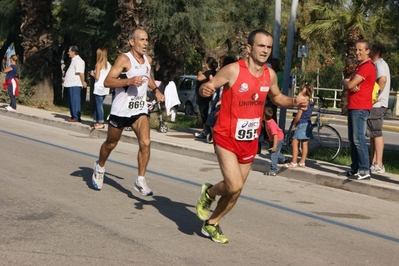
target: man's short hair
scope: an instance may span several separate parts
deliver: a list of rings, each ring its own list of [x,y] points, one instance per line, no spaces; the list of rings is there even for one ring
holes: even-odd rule
[[[370,50],[375,54],[380,56],[381,58],[382,56],[384,49],[383,45],[380,43],[373,43],[371,46]]]
[[[146,32],[148,32],[143,28],[145,27],[137,27],[135,28],[129,33],[128,40],[135,40],[136,37],[135,34],[137,30],[142,30]]]
[[[263,34],[268,37],[272,37],[272,35],[267,31],[262,29],[258,29],[253,31],[249,34],[248,39],[247,41],[248,45],[253,46],[255,37],[258,34]]]
[[[77,55],[79,55],[79,50],[77,46],[76,45],[72,45],[69,47],[72,52],[73,52]]]
[[[362,39],[360,39],[356,41],[355,44],[356,45],[358,43],[364,43],[365,45],[365,49],[368,50],[370,49],[370,42],[368,40]]]

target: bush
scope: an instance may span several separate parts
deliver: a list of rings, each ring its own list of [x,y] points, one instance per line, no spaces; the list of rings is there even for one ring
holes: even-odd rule
[[[327,61],[319,66],[318,71],[316,70],[307,71],[304,77],[306,81],[314,82],[313,83],[316,90],[317,85],[316,81],[319,80],[319,87],[322,88],[341,89],[342,87],[341,83],[342,79],[342,73],[345,66],[342,60],[338,59],[333,60],[335,61]],[[319,93],[323,98],[334,98],[334,91],[329,91],[321,90]],[[329,107],[333,107],[333,102],[328,101]],[[338,92],[337,98],[341,98],[341,92]],[[315,96],[317,93],[315,89]]]

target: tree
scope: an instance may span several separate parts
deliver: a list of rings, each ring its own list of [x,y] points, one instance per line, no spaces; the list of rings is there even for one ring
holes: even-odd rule
[[[0,56],[13,41],[20,55],[21,68],[22,80],[26,77],[33,80],[34,100],[51,103],[49,93],[53,84],[55,102],[60,104],[62,86],[61,59],[68,60],[65,52],[69,45],[75,44],[80,48],[82,57],[86,62],[87,70],[94,66],[96,49],[101,46],[107,49],[111,64],[118,54],[129,50],[127,43],[128,34],[135,26],[144,26],[149,33],[150,41],[149,54],[153,56],[155,78],[162,80],[172,75],[176,80],[180,74],[196,74],[202,67],[201,60],[210,55],[217,57],[227,54],[245,58],[246,39],[249,32],[257,28],[264,28],[272,33],[274,14],[274,6],[268,2],[253,0],[234,1],[224,0],[180,0],[172,1],[152,0],[67,0],[39,1],[27,0],[0,0],[2,22],[0,26]],[[389,56],[385,57],[391,68],[393,86],[399,86],[399,58],[397,54],[399,41],[396,23],[399,18],[399,2],[395,0],[383,0],[379,1],[367,0],[311,0],[299,2],[298,10],[302,14],[296,21],[294,44],[309,44],[310,50],[307,66],[311,69],[334,62],[344,62],[353,60],[352,43],[363,36],[368,39],[382,42],[387,48]],[[286,42],[287,34],[284,29],[287,24],[291,0],[282,0],[281,44]],[[287,55],[282,45],[280,60],[284,62]],[[337,70],[336,65],[328,70]],[[29,60],[25,66],[24,59]],[[19,40],[23,40],[23,47]]]
[[[57,21],[56,26],[55,39],[60,41],[54,54],[55,90],[55,101],[59,104],[63,103],[62,90],[62,86],[61,59],[66,63],[66,69],[69,65],[70,59],[67,55],[67,50],[70,45],[77,45],[80,51],[80,55],[86,64],[86,70],[94,69],[97,48],[101,47],[107,49],[110,63],[113,63],[116,57],[117,52],[115,48],[117,45],[116,37],[118,32],[114,25],[117,3],[113,0],[70,0],[58,2],[54,5],[53,11]],[[86,90],[82,90],[82,101],[86,100]],[[93,86],[94,82],[90,82],[90,90],[93,91]]]
[[[0,49],[0,58],[3,58],[6,52],[8,47],[13,43],[19,44],[21,41],[19,37],[20,33],[19,27],[21,22],[21,7],[19,1],[9,0],[0,0],[0,15],[1,19],[0,28],[0,40],[4,42]],[[18,54],[20,58],[22,56]]]
[[[358,40],[364,38],[364,34],[368,33],[370,37],[374,32],[376,28],[372,23],[373,21],[368,15],[371,9],[369,5],[365,4],[366,1],[359,0],[350,2],[344,1],[323,1],[323,3],[308,3],[306,6],[312,15],[311,21],[307,27],[302,31],[302,35],[311,39],[320,37],[325,34],[327,38],[331,38],[329,42],[330,44],[333,39],[333,46],[337,47],[339,43],[337,40],[341,40],[344,44],[345,50],[345,67],[343,70],[344,77],[350,75],[354,70],[353,66],[357,64],[355,56],[354,44]],[[346,114],[347,110],[346,99],[346,92],[344,89],[341,98],[341,110],[342,114]]]
[[[52,8],[52,0],[20,0],[23,19],[20,27],[21,31],[22,41],[21,45],[24,50],[24,66],[21,74],[32,79],[33,100],[39,102],[47,104],[53,104],[54,94],[52,78],[52,56],[53,40],[52,36],[53,32],[53,18],[51,10]]]

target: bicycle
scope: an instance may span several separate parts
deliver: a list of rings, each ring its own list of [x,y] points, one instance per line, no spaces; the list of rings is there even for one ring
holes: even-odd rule
[[[158,131],[162,133],[167,133],[169,129],[168,126],[164,120],[163,122],[162,113],[161,104],[155,100],[150,101],[152,102],[147,102],[148,110],[149,113],[156,112],[158,116],[159,122]]]
[[[320,101],[316,113],[311,116],[316,117],[314,122],[312,124],[312,133],[313,137],[308,140],[308,157],[311,158],[330,162],[338,157],[342,150],[342,139],[338,131],[334,128],[328,124],[324,124],[321,120],[322,113],[322,109],[326,109],[325,99],[321,96],[317,95]],[[291,153],[291,143],[292,137],[295,131],[293,123],[294,118],[289,128],[289,129],[285,135],[284,146]],[[299,142],[299,149],[301,153],[301,145]],[[293,113],[293,117],[295,117],[296,113]]]

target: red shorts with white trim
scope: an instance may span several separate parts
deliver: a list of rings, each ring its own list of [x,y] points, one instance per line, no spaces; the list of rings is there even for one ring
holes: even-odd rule
[[[238,141],[235,139],[218,134],[214,131],[213,140],[214,145],[217,145],[224,149],[225,149],[233,153],[237,156],[238,162],[243,164],[247,163],[251,163],[254,159],[257,153],[258,147],[258,139],[250,141]]]

